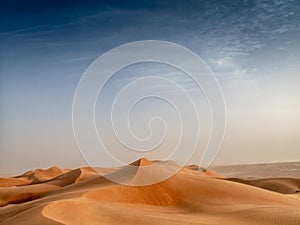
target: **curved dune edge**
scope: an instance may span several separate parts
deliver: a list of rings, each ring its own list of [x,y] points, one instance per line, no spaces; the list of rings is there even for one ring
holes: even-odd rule
[[[222,176],[211,171],[201,172],[193,165],[182,169],[169,179],[159,183],[147,186],[128,186],[114,183],[99,175],[96,170],[88,167],[65,172],[57,177],[53,177],[41,183],[15,187],[0,187],[0,197],[1,201],[9,196],[15,198],[14,203],[0,208],[0,225],[17,224],[151,224],[274,224],[298,224],[300,220],[300,199],[298,195],[286,195],[241,183],[224,179]],[[139,180],[143,181],[146,177],[156,176],[156,173],[149,172],[146,167],[153,162],[144,159],[134,162],[137,170],[129,170],[131,174],[122,174],[129,179]],[[279,185],[295,185],[296,180],[280,180]],[[45,191],[32,201],[32,196],[20,196],[26,192],[34,195],[41,191]],[[166,173],[170,168],[170,164],[164,168],[160,167],[158,173]],[[16,202],[19,197],[22,201]]]

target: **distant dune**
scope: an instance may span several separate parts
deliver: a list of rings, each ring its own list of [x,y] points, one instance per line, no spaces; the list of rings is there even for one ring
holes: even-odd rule
[[[258,187],[277,192],[285,194],[295,194],[299,192],[300,192],[300,179],[294,178],[269,178],[253,180],[247,180],[236,178],[230,178],[226,180],[229,180]]]
[[[297,176],[256,179],[235,178],[231,176],[227,178],[218,168],[219,173],[209,170],[199,171],[197,166],[187,166],[170,178],[162,182],[146,186],[128,186],[115,183],[99,175],[96,171],[122,176],[125,180],[142,182],[146,179],[153,179],[161,174],[167,173],[170,168],[170,164],[165,167],[161,167],[154,173],[148,170],[147,166],[157,162],[141,159],[131,164],[136,166],[136,170],[129,170],[126,166],[119,169],[111,168],[93,168],[87,167],[71,170],[62,169],[55,167],[45,170],[30,171],[19,176],[8,178],[0,178],[0,225],[17,224],[52,224],[90,224],[173,224],[207,224],[235,225],[246,224],[281,225],[300,224],[300,198],[298,192],[300,188],[300,180]]]

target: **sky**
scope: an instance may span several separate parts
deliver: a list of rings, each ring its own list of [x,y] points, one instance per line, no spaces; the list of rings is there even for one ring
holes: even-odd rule
[[[300,63],[300,4],[298,0],[240,1],[115,1],[37,1],[27,0],[13,1],[1,2],[0,13],[0,173],[18,172],[38,167],[42,168],[58,165],[64,167],[78,167],[86,164],[76,143],[72,126],[72,104],[77,85],[89,65],[100,56],[111,49],[129,42],[144,40],[161,40],[175,43],[185,47],[199,55],[213,72],[223,91],[227,112],[226,116],[227,126],[223,143],[214,164],[235,164],[269,162],[300,161]],[[203,96],[192,81],[182,71],[157,63],[141,63],[121,70],[111,78],[99,96],[96,108],[96,116],[97,130],[104,138],[108,147],[121,161],[128,162],[133,160],[129,153],[112,135],[108,118],[113,99],[122,88],[138,78],[149,76],[161,76],[173,81],[186,90],[201,112],[201,138],[206,139],[209,135],[209,124],[206,119],[207,110]],[[133,132],[142,138],[149,136],[147,124],[151,118],[159,112],[169,124],[168,137],[172,141],[163,145],[150,157],[157,158],[164,158],[171,152],[178,137],[178,116],[171,106],[155,99],[147,99],[134,109],[130,118]],[[182,95],[170,90],[173,86],[151,83],[140,88],[160,94],[171,93],[183,103]],[[98,166],[110,166],[112,162],[101,158],[101,149],[95,150],[100,158]],[[199,163],[203,150],[196,151],[189,163]],[[153,135],[155,141],[159,140],[161,125],[153,123],[154,129],[159,131]],[[180,154],[173,160],[180,161]],[[126,101],[121,104],[126,109]]]

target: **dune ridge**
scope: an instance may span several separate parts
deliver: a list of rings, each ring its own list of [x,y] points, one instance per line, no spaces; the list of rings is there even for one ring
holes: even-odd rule
[[[161,182],[146,186],[124,185],[116,183],[107,178],[111,177],[119,177],[134,184],[153,180],[178,168],[177,163],[170,162],[151,161],[147,159],[140,159],[127,166],[117,169],[110,169],[85,167],[72,170],[66,170],[55,167],[45,170],[34,170],[12,178],[2,178],[0,190],[0,225],[17,224],[148,224],[264,224],[280,225],[299,224],[300,218],[300,197],[296,194],[290,195],[300,188],[299,179],[279,178],[273,178],[269,180],[254,180],[250,181],[239,179],[227,178],[211,170],[199,171],[195,165],[182,168],[174,175],[168,179]],[[97,172],[110,172],[109,176],[102,176]],[[153,165],[160,165],[154,170]]]

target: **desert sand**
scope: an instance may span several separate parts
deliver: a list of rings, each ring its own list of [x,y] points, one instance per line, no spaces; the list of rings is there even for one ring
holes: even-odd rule
[[[0,178],[0,225],[19,224],[52,224],[119,224],[201,224],[205,225],[220,224],[225,225],[229,224],[239,225],[244,224],[283,225],[300,224],[300,179],[297,169],[298,163],[290,167],[286,164],[289,174],[284,176],[280,166],[267,167],[273,173],[268,177],[262,177],[258,174],[272,173],[257,170],[258,166],[241,166],[236,170],[232,167],[217,167],[212,170],[200,171],[197,166],[187,166],[165,181],[147,186],[130,186],[118,184],[100,176],[98,172],[116,174],[121,174],[125,179],[140,180],[154,178],[160,174],[166,173],[170,166],[162,167],[154,173],[147,170],[147,166],[157,162],[145,159],[141,159],[133,163],[137,170],[127,170],[126,166],[122,168],[95,168],[85,167],[72,170],[55,167],[44,170],[38,170],[30,171],[18,176],[7,178]]]

